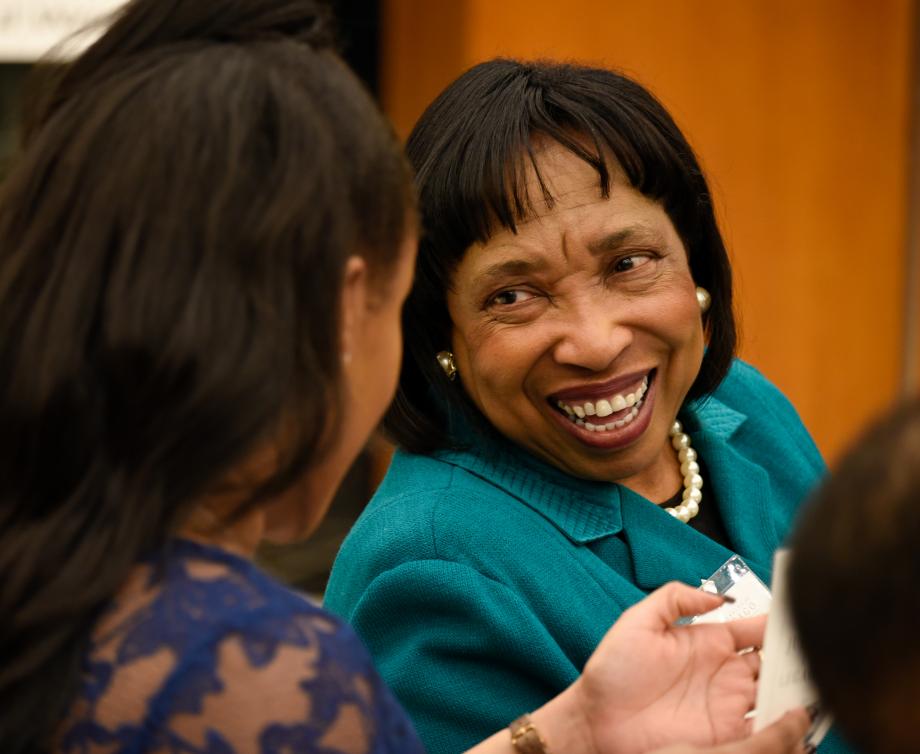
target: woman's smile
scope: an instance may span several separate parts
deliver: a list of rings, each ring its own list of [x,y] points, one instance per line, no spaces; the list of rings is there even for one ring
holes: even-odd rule
[[[626,411],[642,401],[649,384],[649,374],[645,374],[640,383],[633,392],[620,388],[614,392],[612,386],[588,387],[583,391],[576,389],[555,396],[557,406],[577,424],[586,424],[578,421],[589,417],[586,425],[592,430],[603,430],[606,424],[625,419]]]
[[[615,381],[620,384],[628,381],[632,387],[615,390],[605,386],[590,386],[581,390],[574,388],[552,396],[549,400],[555,422],[579,442],[593,448],[616,449],[632,443],[644,432],[650,421],[655,396],[649,389],[653,382],[655,371],[651,370],[643,375],[636,386],[634,375]]]
[[[625,402],[625,406],[620,410],[607,414],[614,404],[610,400],[602,399],[594,403],[587,401],[580,404],[557,401],[557,410],[551,412],[554,422],[578,442],[590,448],[612,450],[620,449],[633,443],[641,437],[650,424],[654,409],[655,395],[654,370],[645,376],[636,390],[625,395],[619,393],[615,395],[616,405]],[[588,408],[595,413],[590,414]]]

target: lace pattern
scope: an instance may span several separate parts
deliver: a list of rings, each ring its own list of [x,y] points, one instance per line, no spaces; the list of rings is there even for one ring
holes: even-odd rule
[[[140,565],[98,624],[85,663],[82,690],[59,734],[57,750],[63,754],[291,754],[310,751],[319,754],[377,754],[422,752],[422,748],[406,716],[373,667],[370,657],[350,628],[298,594],[277,583],[246,560],[212,547],[177,539],[161,558]]]

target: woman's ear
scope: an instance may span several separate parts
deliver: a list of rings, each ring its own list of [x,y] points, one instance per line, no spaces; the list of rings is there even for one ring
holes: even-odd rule
[[[351,361],[352,355],[360,343],[362,331],[367,313],[368,287],[368,273],[367,264],[363,257],[351,256],[346,261],[341,299],[341,314],[340,351],[343,364],[347,367]]]

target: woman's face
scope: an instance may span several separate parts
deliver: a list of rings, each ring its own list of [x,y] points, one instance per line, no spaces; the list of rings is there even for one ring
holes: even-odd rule
[[[463,387],[479,409],[502,434],[554,466],[581,478],[621,482],[640,490],[675,461],[667,433],[700,367],[704,346],[703,324],[684,247],[664,209],[629,186],[615,162],[609,198],[601,197],[596,170],[553,141],[537,151],[540,170],[556,203],[547,208],[534,174],[528,185],[535,216],[519,225],[517,234],[501,229],[485,244],[471,246],[458,266],[447,302],[453,325],[453,350]]]

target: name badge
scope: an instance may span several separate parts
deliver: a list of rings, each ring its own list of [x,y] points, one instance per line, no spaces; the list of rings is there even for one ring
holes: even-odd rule
[[[700,589],[715,594],[727,596],[734,599],[734,603],[727,603],[707,613],[691,618],[688,623],[717,623],[752,617],[770,612],[772,599],[771,593],[767,586],[762,582],[741,557],[734,555],[707,579],[703,579]]]

